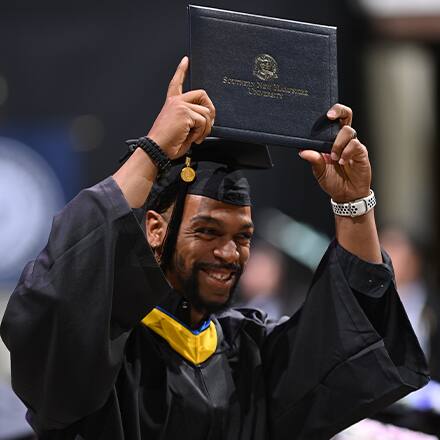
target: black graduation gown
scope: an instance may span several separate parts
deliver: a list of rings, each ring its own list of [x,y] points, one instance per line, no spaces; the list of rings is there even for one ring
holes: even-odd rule
[[[8,305],[1,328],[1,334],[11,354],[13,388],[29,409],[27,418],[42,439],[216,440],[235,440],[328,439],[338,431],[424,385],[428,380],[425,361],[395,290],[390,263],[375,265],[363,262],[333,242],[322,260],[302,309],[289,320],[276,324],[267,320],[263,314],[254,310],[230,310],[214,318],[219,340],[216,352],[201,365],[192,365],[171,349],[167,342],[139,322],[151,309],[173,295],[154,258],[136,219],[112,177],[83,191],[55,217],[47,246],[34,262],[27,264]]]

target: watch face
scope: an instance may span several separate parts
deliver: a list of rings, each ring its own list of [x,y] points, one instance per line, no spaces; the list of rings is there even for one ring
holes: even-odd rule
[[[26,145],[11,138],[0,137],[0,280],[10,280],[17,276],[27,261],[34,259],[39,251],[43,248],[47,240],[53,216],[64,204],[64,198],[61,186],[54,172],[43,158]]]

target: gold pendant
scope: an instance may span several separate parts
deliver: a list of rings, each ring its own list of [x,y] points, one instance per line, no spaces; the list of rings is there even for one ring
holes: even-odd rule
[[[191,159],[190,157],[186,157],[185,166],[181,171],[180,176],[181,174],[181,178],[184,182],[189,183],[193,181],[195,179],[196,175],[195,170],[190,166],[191,164]]]

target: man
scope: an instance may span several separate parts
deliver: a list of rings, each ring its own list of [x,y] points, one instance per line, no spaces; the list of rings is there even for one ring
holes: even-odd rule
[[[55,219],[48,245],[36,260],[27,266],[10,301],[2,326],[2,336],[11,353],[13,387],[29,409],[27,418],[42,439],[226,439],[230,440],[299,439],[329,439],[333,434],[428,382],[424,359],[395,291],[389,259],[381,255],[372,209],[358,217],[336,216],[336,240],[326,253],[301,312],[277,325],[255,310],[224,310],[249,256],[251,236],[253,232],[248,185],[242,174],[230,165],[201,161],[194,166],[188,158],[185,165],[170,168],[166,158],[181,159],[193,143],[200,145],[209,134],[216,110],[204,90],[181,93],[189,59],[183,58],[169,86],[167,99],[147,137],[134,142],[133,153],[114,176],[79,194]],[[362,199],[369,200],[371,173],[367,152],[351,127],[351,110],[337,103],[328,113],[329,119],[339,119],[342,126],[329,156],[304,150],[300,157],[309,161],[320,184],[337,204]],[[144,225],[148,244],[134,214],[148,199]],[[169,171],[157,179],[158,168]]]

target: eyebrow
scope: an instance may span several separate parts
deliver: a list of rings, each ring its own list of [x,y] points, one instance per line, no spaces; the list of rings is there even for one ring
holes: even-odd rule
[[[199,221],[201,221],[213,223],[217,224],[219,226],[224,226],[224,222],[208,215],[196,215],[191,219],[191,223],[195,223]],[[247,222],[240,227],[243,229],[254,228],[254,225],[252,221],[248,222]]]

